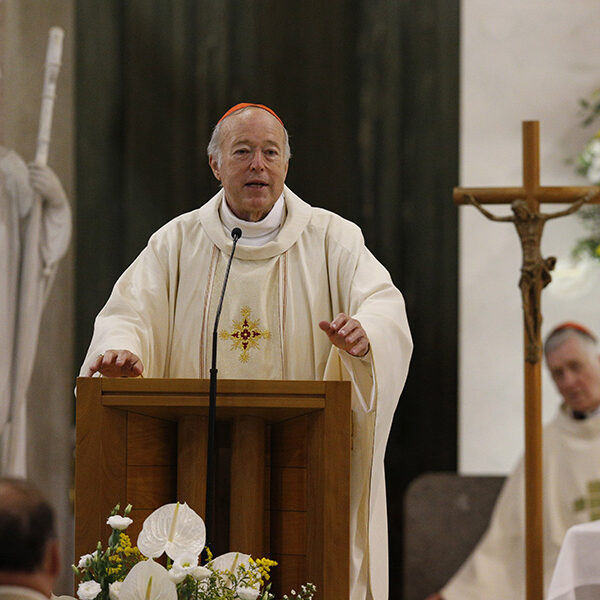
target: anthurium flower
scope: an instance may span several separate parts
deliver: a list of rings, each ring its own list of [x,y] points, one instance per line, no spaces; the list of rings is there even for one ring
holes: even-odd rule
[[[138,548],[144,555],[150,558],[158,558],[164,551],[173,561],[184,555],[188,557],[191,553],[197,557],[205,546],[206,530],[202,518],[192,509],[186,503],[182,504],[177,503],[165,505],[154,511],[144,522],[142,530],[137,541]]]
[[[242,563],[247,569],[251,568],[249,563],[250,555],[237,552],[229,552],[213,559],[209,564],[214,570],[235,572]]]
[[[116,529],[121,531],[126,529],[130,525],[134,522],[131,518],[118,515],[113,515],[108,518],[107,523],[112,529]]]
[[[237,552],[229,552],[213,559],[208,566],[215,570],[229,572],[234,575],[242,564],[247,571],[251,570],[250,561],[250,555]],[[247,586],[238,586],[235,591],[238,597],[242,600],[255,600],[259,594],[259,585],[257,584],[255,588]]]
[[[109,596],[110,600],[119,600],[120,587],[122,586],[122,582],[120,581],[116,581],[109,584]]]
[[[120,600],[177,600],[177,591],[175,583],[169,577],[167,571],[163,566],[151,560],[138,562],[130,571],[120,587],[118,596]]]
[[[242,600],[255,600],[259,597],[260,590],[248,587],[238,587],[236,591],[238,597]]]
[[[80,600],[94,600],[100,593],[102,589],[99,583],[93,580],[80,583],[77,590],[77,595]]]

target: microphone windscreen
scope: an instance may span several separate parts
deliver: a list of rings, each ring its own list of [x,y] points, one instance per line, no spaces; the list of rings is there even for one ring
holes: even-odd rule
[[[241,238],[242,236],[242,232],[240,228],[239,227],[235,227],[231,232],[231,235],[234,240],[237,240]]]

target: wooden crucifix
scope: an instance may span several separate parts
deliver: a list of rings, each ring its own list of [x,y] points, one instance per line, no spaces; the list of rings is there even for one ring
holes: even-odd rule
[[[542,349],[541,332],[541,291],[551,280],[551,272],[557,260],[553,257],[543,258],[541,254],[541,240],[545,223],[549,220],[574,213],[583,203],[600,203],[600,187],[540,187],[539,130],[539,121],[525,121],[522,128],[523,150],[523,186],[518,188],[455,188],[453,194],[455,205],[472,204],[490,220],[513,223],[519,236],[522,248],[522,264],[519,285],[522,297],[524,325],[525,460],[526,564],[526,600],[543,600],[543,509],[542,486],[542,425],[541,402],[541,353]],[[493,214],[484,208],[482,204],[501,204],[510,203],[513,214],[502,217]],[[567,209],[549,213],[540,212],[541,202],[571,204]]]

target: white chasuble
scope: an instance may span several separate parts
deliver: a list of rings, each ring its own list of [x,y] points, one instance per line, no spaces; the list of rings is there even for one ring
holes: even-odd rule
[[[223,378],[310,380],[348,380],[352,382],[353,444],[351,463],[350,600],[388,600],[387,516],[384,467],[385,449],[395,409],[407,374],[412,346],[402,295],[394,286],[387,271],[366,248],[359,227],[328,211],[309,206],[286,187],[284,191],[286,217],[275,239],[257,247],[238,244],[232,264],[218,330],[218,377]],[[93,339],[80,373],[84,375],[98,354],[110,349],[128,349],[141,358],[146,377],[209,377],[214,319],[227,261],[233,245],[222,224],[218,210],[224,196],[222,191],[201,208],[174,219],[151,237],[147,247],[118,280],[109,300],[96,319]],[[332,321],[341,311],[359,320],[370,341],[370,351],[365,358],[357,358],[333,346],[318,324],[322,320]]]
[[[548,588],[562,542],[568,528],[577,524],[600,518],[600,460],[600,415],[583,420],[574,420],[561,409],[557,415],[543,430],[544,568],[544,588]],[[526,600],[525,549],[525,487],[524,464],[521,458],[515,470],[507,479],[498,498],[489,527],[471,555],[441,592],[445,600]]]

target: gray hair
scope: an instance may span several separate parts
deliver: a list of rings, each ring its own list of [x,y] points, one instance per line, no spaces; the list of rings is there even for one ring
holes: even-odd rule
[[[553,352],[569,339],[574,338],[578,339],[590,352],[595,352],[597,345],[597,339],[592,333],[585,328],[576,324],[565,324],[554,329],[547,337],[544,344],[544,353],[546,357]]]
[[[219,121],[214,128],[209,142],[207,148],[207,153],[209,157],[213,157],[217,162],[217,164],[220,168],[222,158],[221,147],[222,140],[221,135],[223,121]],[[288,132],[284,126],[284,159],[287,163],[291,157],[291,151]],[[243,112],[251,108],[255,108],[252,106],[248,106],[236,111],[235,114]]]

